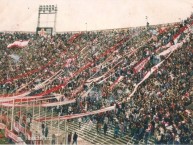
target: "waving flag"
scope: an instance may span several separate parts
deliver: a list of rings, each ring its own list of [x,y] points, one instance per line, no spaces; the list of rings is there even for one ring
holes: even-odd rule
[[[15,42],[8,45],[7,48],[23,48],[27,46],[29,42],[30,41],[15,41]]]
[[[77,33],[73,35],[68,41],[69,44],[73,43],[73,42],[77,37],[81,35],[81,33]]]
[[[137,64],[133,69],[134,73],[137,73],[141,71],[149,61],[150,59],[150,57],[146,57],[148,58],[145,58],[141,61],[137,63]]]
[[[19,56],[15,54],[10,54],[12,55],[9,55],[14,61],[16,63],[19,61],[20,57]]]

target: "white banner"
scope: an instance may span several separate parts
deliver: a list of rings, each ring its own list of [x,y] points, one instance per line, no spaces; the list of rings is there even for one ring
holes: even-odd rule
[[[13,43],[8,45],[7,48],[15,48],[13,47],[21,48],[26,47],[28,45],[29,41],[17,41],[13,42]]]

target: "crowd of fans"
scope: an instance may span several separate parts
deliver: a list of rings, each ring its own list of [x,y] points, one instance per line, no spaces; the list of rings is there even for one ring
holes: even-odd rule
[[[148,71],[156,64],[165,59],[164,57],[158,58],[157,55],[164,49],[158,49],[167,45],[168,44],[174,45],[173,36],[179,33],[181,28],[192,23],[192,18],[190,17],[182,23],[172,24],[165,25],[163,30],[163,26],[151,26],[138,28],[89,32],[83,32],[72,42],[67,41],[75,34],[66,33],[64,34],[58,34],[51,37],[41,37],[34,34],[16,33],[0,33],[1,47],[0,56],[0,91],[1,95],[7,94],[12,95],[27,91],[32,91],[30,95],[35,95],[46,91],[61,84],[65,84],[66,78],[70,78],[66,87],[61,87],[54,92],[63,96],[57,99],[53,93],[46,94],[43,98],[54,96],[45,103],[56,102],[60,102],[75,99],[75,103],[53,107],[48,107],[48,110],[54,108],[55,112],[61,116],[65,115],[82,113],[99,109],[115,105],[115,111],[108,112],[84,117],[78,120],[80,127],[82,122],[89,121],[96,124],[97,133],[101,133],[102,128],[105,136],[109,128],[114,129],[114,137],[122,137],[129,133],[134,139],[139,140],[144,139],[145,143],[148,143],[149,138],[153,136],[156,144],[190,144],[193,140],[192,111],[185,108],[192,103],[193,90],[192,89],[193,65],[192,61],[193,57],[193,39],[192,32],[183,32],[177,42],[187,41],[166,60],[163,65],[144,82],[139,87],[132,97],[128,99],[128,97],[132,92],[135,87],[143,78]],[[21,49],[8,49],[6,46],[16,40],[22,40],[29,40],[28,47]],[[39,90],[32,90],[36,85],[41,83],[48,79],[59,70],[63,72],[55,79]],[[137,63],[150,56],[150,60],[142,70],[137,73],[133,70]],[[91,67],[82,71],[76,76],[72,77],[74,73],[89,62],[92,62]],[[102,54],[108,51],[108,49],[122,41],[121,45],[117,45],[113,51],[108,54],[101,57]],[[16,54],[21,58],[16,62],[10,58],[10,54]],[[111,88],[112,84],[120,77],[123,79],[116,85]],[[103,75],[106,76],[101,79],[92,82],[91,80],[98,78]],[[68,59],[72,60],[66,65]]]

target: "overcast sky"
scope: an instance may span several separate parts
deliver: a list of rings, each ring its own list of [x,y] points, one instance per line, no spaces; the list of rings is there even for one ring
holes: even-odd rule
[[[0,0],[0,32],[5,30],[12,31],[16,30],[19,31],[35,31],[37,26],[38,10],[39,5],[53,4],[57,4],[58,8],[56,31],[78,31],[86,29],[86,22],[87,24],[87,30],[95,30],[115,28],[122,28],[134,26],[142,26],[146,24],[145,16],[148,16],[148,20],[150,24],[158,24],[163,23],[174,22],[179,21],[179,18],[183,19],[189,16],[193,10],[193,0]],[[45,16],[43,20],[51,20],[51,17]],[[46,26],[53,23],[44,23]]]

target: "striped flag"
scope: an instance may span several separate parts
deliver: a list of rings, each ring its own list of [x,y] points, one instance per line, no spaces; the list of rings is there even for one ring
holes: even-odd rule
[[[12,43],[7,46],[7,48],[23,48],[27,46],[29,42],[30,41],[16,41]]]

